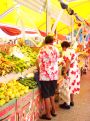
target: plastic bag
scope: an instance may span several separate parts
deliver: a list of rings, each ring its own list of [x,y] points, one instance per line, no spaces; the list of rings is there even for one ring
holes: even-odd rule
[[[62,98],[64,102],[69,102],[70,100],[70,95],[69,84],[69,80],[68,76],[65,80],[65,78],[63,78],[63,82],[61,86],[59,88],[59,94],[60,98]]]

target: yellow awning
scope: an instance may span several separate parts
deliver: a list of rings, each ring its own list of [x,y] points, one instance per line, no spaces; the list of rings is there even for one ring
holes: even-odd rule
[[[35,28],[35,26],[39,29],[43,31],[46,31],[46,14],[45,12],[39,13],[32,10],[23,6],[19,6],[21,7],[17,8],[6,15],[4,17],[0,18],[0,23],[5,24],[10,24],[22,27],[22,26],[30,28]],[[90,23],[90,0],[76,0],[75,2],[71,2],[69,3],[69,7],[74,10],[75,14],[76,13],[82,18],[89,21]],[[4,14],[3,13],[15,5],[16,5],[16,2],[13,0],[2,0],[0,3],[0,16]],[[70,32],[71,31],[71,27],[68,26],[60,22],[59,22],[57,26],[57,29],[58,33],[62,34],[66,34]],[[58,0],[51,0],[51,2],[52,4],[57,6],[57,8],[61,8],[60,3]],[[54,20],[54,19],[52,19],[51,22],[52,25]]]

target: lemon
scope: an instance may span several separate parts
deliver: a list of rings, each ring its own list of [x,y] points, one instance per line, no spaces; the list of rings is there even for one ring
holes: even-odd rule
[[[21,97],[23,94],[24,96],[24,91],[22,89],[20,92]]]
[[[0,106],[3,106],[5,104],[5,100],[3,99],[1,99],[0,102]]]
[[[5,87],[7,85],[3,83],[2,82],[1,87]]]
[[[17,92],[15,95],[16,98],[20,97],[20,94]]]
[[[0,93],[1,92],[5,90],[5,87],[1,87],[0,89]]]
[[[11,94],[12,96],[12,90],[9,89],[6,94],[10,96]]]
[[[9,102],[9,96],[6,96],[5,99],[6,102]]]
[[[10,95],[10,99],[12,99],[16,96],[13,94],[12,94]]]
[[[2,93],[0,96],[0,99],[4,99],[5,97],[4,93],[3,95]]]
[[[7,87],[12,87],[12,83],[10,81],[8,84],[7,82]]]

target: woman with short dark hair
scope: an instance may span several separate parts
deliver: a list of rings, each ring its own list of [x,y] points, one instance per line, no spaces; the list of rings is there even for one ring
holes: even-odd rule
[[[80,89],[80,72],[78,66],[77,54],[76,54],[74,49],[68,48],[70,47],[70,43],[66,41],[62,42],[61,44],[63,52],[63,65],[65,68],[63,75],[64,73],[64,81],[65,79],[68,86],[69,84],[68,88],[69,90],[67,96],[68,96],[68,100],[64,102],[64,103],[60,105],[61,108],[66,109],[70,109],[70,106],[74,106],[74,94],[78,94]]]
[[[39,73],[40,75],[39,74],[39,79],[41,86],[41,92],[44,99],[45,104],[46,114],[41,117],[43,119],[51,120],[51,115],[54,116],[56,116],[55,110],[55,106],[54,97],[56,86],[58,78],[58,66],[59,52],[57,48],[53,46],[53,44],[54,38],[51,36],[46,36],[44,44],[45,42],[45,45],[41,48],[39,53],[38,57],[37,61],[38,60]]]
[[[65,41],[61,43],[61,47],[63,48],[67,48],[70,47],[70,43],[66,41]]]
[[[46,36],[45,40],[45,44],[47,44],[52,43],[52,45],[54,40],[53,36]]]

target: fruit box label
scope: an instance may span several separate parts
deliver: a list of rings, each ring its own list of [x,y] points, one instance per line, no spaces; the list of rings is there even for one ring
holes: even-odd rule
[[[11,115],[2,120],[3,121],[16,121],[16,113],[15,113]]]
[[[10,101],[1,107],[0,108],[0,120],[7,117],[9,115],[15,112],[16,108],[16,99],[14,99]]]
[[[24,96],[23,96],[18,99],[17,100],[17,109],[21,108],[28,104],[32,98],[32,94],[34,93],[30,92],[29,93]]]
[[[26,119],[27,115],[29,112],[29,107],[30,103],[29,103],[17,112],[17,121],[24,121]]]

